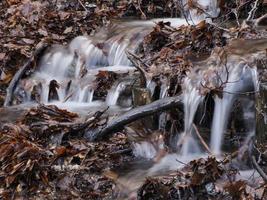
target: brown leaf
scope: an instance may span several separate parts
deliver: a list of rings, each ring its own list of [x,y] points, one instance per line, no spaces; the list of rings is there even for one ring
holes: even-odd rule
[[[5,58],[6,54],[7,53],[0,53],[0,60],[3,60]]]
[[[7,187],[8,187],[15,181],[16,177],[17,176],[13,175],[11,176],[7,176],[5,180]]]
[[[55,149],[57,156],[61,156],[65,154],[66,152],[66,147],[62,146],[60,147],[58,147]]]
[[[108,71],[99,70],[99,72],[96,76],[100,78],[107,78],[109,75]]]
[[[45,30],[40,28],[39,30],[38,28],[38,33],[41,35],[46,36],[44,37],[48,36],[48,32]]]
[[[7,84],[12,80],[13,76],[14,75],[10,73],[8,74],[2,74],[5,72],[2,72],[1,77],[1,82],[5,84]]]
[[[47,185],[49,185],[49,181],[47,172],[45,171],[41,171],[40,173],[40,177],[43,183]]]
[[[24,164],[25,166],[25,162],[23,162],[16,164],[13,168],[13,169],[10,173],[10,175],[12,175],[16,173],[18,171],[23,167]]]
[[[63,34],[67,34],[71,32],[72,32],[73,28],[74,27],[69,27],[64,30]]]
[[[62,21],[65,20],[70,17],[70,13],[66,12],[59,12],[60,21],[61,19]]]
[[[26,38],[24,38],[21,40],[27,44],[34,44],[36,42],[34,40]]]
[[[244,191],[245,193],[246,186],[246,182],[242,180],[240,180],[238,181],[226,184],[224,187],[225,190],[234,198],[240,199],[241,196]]]
[[[17,4],[21,2],[21,0],[6,0],[9,5],[13,5]]]
[[[202,30],[206,28],[206,22],[207,21],[203,20],[202,21],[198,23],[196,27],[198,28],[196,29]]]

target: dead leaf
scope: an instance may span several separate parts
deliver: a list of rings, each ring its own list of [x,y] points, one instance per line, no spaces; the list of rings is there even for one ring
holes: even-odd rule
[[[21,40],[27,44],[34,44],[36,42],[34,40],[26,38],[24,38]]]
[[[72,32],[73,28],[74,27],[69,27],[64,30],[63,34],[67,34],[71,32]]]
[[[61,147],[57,147],[55,150],[58,157],[61,156],[63,156],[66,152],[66,147],[62,146]]]
[[[3,60],[5,58],[6,54],[7,53],[0,53],[0,60]]]

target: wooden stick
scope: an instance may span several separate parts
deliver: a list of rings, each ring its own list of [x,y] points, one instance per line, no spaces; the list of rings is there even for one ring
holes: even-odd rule
[[[254,18],[256,10],[258,9],[258,6],[259,0],[256,0],[254,3],[254,4],[251,10],[250,11],[248,16],[246,20],[249,21],[247,20],[252,20]]]
[[[87,13],[88,11],[88,10],[85,5],[80,1],[82,0],[78,0],[79,3],[83,8]]]
[[[209,154],[213,154],[212,153],[210,149],[200,134],[195,124],[193,124],[193,126],[196,132],[196,134],[198,137],[200,141],[206,150]]]
[[[253,166],[257,171],[263,179],[265,182],[266,184],[267,182],[267,175],[266,174],[262,169],[257,162],[255,158],[256,157],[252,155],[252,158],[251,156]]]
[[[44,51],[48,46],[48,44],[46,43],[41,42],[36,48],[35,52],[33,54],[29,59],[17,72],[14,76],[9,85],[6,91],[7,92],[4,104],[4,107],[10,106],[12,102],[14,93],[15,90],[17,85],[22,77],[26,72],[26,71],[30,69],[31,65]]]
[[[141,87],[146,88],[147,80],[148,75],[147,74],[145,70],[141,67],[141,65],[146,66],[144,67],[149,68],[146,64],[142,62],[142,61],[138,56],[133,53],[129,51],[126,51],[126,54],[128,58],[137,69],[140,73],[141,77],[140,78],[141,84],[140,82]]]
[[[98,129],[88,131],[85,134],[85,138],[91,141],[96,141],[109,137],[114,133],[121,129],[126,125],[137,120],[166,110],[175,108],[175,107],[180,105],[181,106],[183,105],[182,100],[180,96],[175,96],[177,97],[167,97],[163,99],[158,100],[146,105],[135,108],[125,113],[108,123],[107,126],[102,129],[96,128]]]

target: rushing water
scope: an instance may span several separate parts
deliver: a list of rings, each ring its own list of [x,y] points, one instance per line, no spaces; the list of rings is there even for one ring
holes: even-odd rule
[[[125,53],[126,49],[134,50],[147,32],[152,29],[155,20],[150,21],[140,22],[137,21],[120,23],[117,27],[109,29],[113,30],[113,34],[108,34],[104,31],[100,32],[98,37],[88,37],[80,36],[71,41],[67,47],[61,46],[56,46],[44,56],[36,72],[30,78],[22,80],[16,91],[24,90],[23,103],[30,102],[34,100],[32,96],[33,91],[41,92],[39,102],[47,104],[55,104],[66,108],[76,106],[76,107],[88,105],[94,106],[101,104],[108,106],[115,106],[121,94],[132,81],[126,80],[120,80],[114,83],[108,92],[105,102],[94,101],[94,85],[95,75],[101,70],[114,71],[118,73],[131,71],[135,71]],[[219,156],[221,152],[224,134],[227,129],[233,104],[238,98],[238,93],[246,92],[249,84],[254,84],[253,90],[256,90],[257,74],[254,68],[249,67],[241,61],[234,61],[228,63],[226,67],[218,66],[213,66],[202,69],[202,73],[190,72],[195,75],[189,76],[184,80],[183,89],[184,115],[184,131],[181,133],[177,133],[178,137],[177,148],[179,150],[178,155],[185,157],[190,157],[193,155],[203,155],[203,150],[193,128],[194,118],[200,104],[204,97],[199,93],[200,83],[203,75],[207,69],[213,68],[221,76],[215,81],[225,81],[222,93],[224,95],[214,95],[214,99],[215,105],[211,129],[210,144],[211,152]],[[156,157],[158,152],[161,148],[156,148],[148,141],[144,141],[139,143],[134,144],[134,153],[138,156],[152,159]],[[168,83],[165,79],[162,83],[160,90],[160,98],[167,97]],[[164,130],[167,115],[163,112],[159,117],[159,130]],[[207,8],[208,11],[215,16],[214,4],[207,4],[201,1],[200,4]],[[181,19],[171,19],[172,24],[176,26],[181,25],[187,22]],[[148,88],[153,95],[155,88],[155,83],[150,80],[147,84]],[[250,114],[251,110],[247,110],[244,114],[245,119]],[[253,134],[253,127],[249,132]]]
[[[147,33],[152,29],[154,25],[159,19],[148,21],[143,21],[121,22],[107,30],[102,30],[94,37],[79,36],[72,40],[68,46],[55,46],[43,57],[37,71],[27,79],[22,81],[16,91],[21,98],[23,103],[34,101],[47,104],[52,102],[62,106],[67,103],[77,104],[82,103],[90,104],[94,99],[94,84],[95,76],[100,70],[105,71],[114,71],[117,73],[133,72],[135,70],[128,59],[126,54],[126,50],[134,51]],[[122,91],[124,91],[129,81],[116,82],[109,91],[105,102],[102,102],[110,107],[116,105]],[[174,26],[185,24],[185,20],[179,19],[170,19]],[[39,100],[34,97],[34,93],[40,93]],[[165,96],[167,89],[165,85],[165,89],[160,96]]]
[[[192,1],[195,5],[194,7],[190,7],[188,4],[188,0],[183,0],[183,6],[187,12],[187,18],[195,23],[196,23],[201,20],[212,18],[216,18],[219,14],[220,10],[218,7],[218,1],[214,0],[204,0]],[[201,10],[203,12],[198,12]]]
[[[155,20],[143,22],[134,21],[122,23],[113,29],[113,34],[101,33],[99,37],[90,37],[80,36],[74,39],[67,47],[63,46],[56,46],[44,56],[39,66],[37,71],[28,78],[21,81],[16,92],[24,91],[23,96],[23,103],[29,103],[34,101],[32,94],[34,90],[40,93],[39,103],[54,104],[69,109],[72,107],[79,107],[83,109],[86,105],[92,107],[101,105],[110,106],[116,106],[119,98],[121,94],[132,81],[126,80],[120,80],[114,83],[108,93],[105,101],[98,101],[94,100],[94,82],[96,74],[101,70],[108,71],[114,71],[118,73],[135,71],[125,53],[126,49],[135,50],[147,32],[152,29]],[[163,171],[174,170],[180,167],[184,163],[201,156],[208,156],[196,134],[194,123],[195,116],[204,98],[200,91],[203,75],[207,71],[212,69],[220,76],[215,81],[215,85],[220,85],[224,82],[221,94],[214,94],[214,107],[212,124],[210,128],[210,140],[208,143],[210,149],[213,154],[218,155],[222,154],[222,147],[225,132],[227,132],[230,118],[234,103],[239,100],[244,108],[243,111],[243,116],[245,124],[249,124],[246,133],[248,138],[254,135],[255,127],[255,123],[250,123],[255,120],[254,100],[246,97],[240,98],[240,94],[257,90],[257,73],[256,69],[245,64],[242,59],[235,59],[231,61],[225,66],[207,66],[200,68],[201,73],[196,73],[197,70],[192,70],[184,80],[183,87],[184,119],[184,131],[176,133],[177,137],[177,152],[163,155],[151,168],[147,169],[145,174],[149,175],[153,175]],[[149,139],[137,142],[133,142],[133,151],[136,156],[144,158],[148,160],[154,161],[163,149],[164,143],[160,136],[157,143],[153,143]],[[218,12],[217,8],[216,1],[203,1],[199,2],[205,9],[210,16],[216,16]],[[159,130],[164,131],[167,116],[165,112],[159,116]],[[160,91],[160,98],[168,97],[168,84],[166,80],[162,85]],[[157,85],[151,80],[147,82],[147,87],[150,91],[152,95]],[[172,24],[176,26],[187,23],[182,19],[171,19]],[[198,17],[194,12],[190,10],[190,14],[194,16],[196,20],[203,19],[204,15]],[[144,180],[145,176],[139,176],[140,180]],[[248,139],[243,143],[247,143]]]
[[[211,140],[211,149],[214,154],[221,154],[221,148],[223,141],[224,130],[226,131],[229,120],[230,111],[231,111],[233,103],[240,93],[249,92],[251,90],[247,89],[252,84],[254,88],[251,91],[257,91],[256,85],[257,85],[255,74],[256,76],[255,69],[251,68],[243,63],[238,64],[237,66],[235,62],[233,66],[228,66],[229,71],[227,72],[224,70],[221,74],[222,79],[226,82],[225,86],[223,89],[223,96],[221,97],[215,96],[215,108],[213,118]],[[245,110],[244,115],[251,115],[251,110]],[[226,73],[228,73],[229,78],[225,81]],[[255,125],[251,128],[255,130]]]

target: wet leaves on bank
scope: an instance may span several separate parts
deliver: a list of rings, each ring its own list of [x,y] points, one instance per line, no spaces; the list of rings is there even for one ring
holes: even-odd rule
[[[235,200],[256,199],[260,197],[255,195],[255,193],[249,193],[249,191],[253,191],[249,187],[246,181],[240,180],[236,181],[232,181],[226,178],[226,175],[230,170],[229,166],[222,162],[218,161],[213,157],[210,157],[206,159],[201,158],[197,160],[192,161],[185,165],[184,169],[173,173],[167,176],[162,176],[158,178],[148,178],[143,185],[139,188],[138,195],[138,200],[152,199],[156,199],[160,200],[167,199],[198,199],[202,200],[207,199],[224,199]]]
[[[222,36],[223,32],[214,26],[210,24],[205,23],[205,20],[196,25],[182,26],[177,28],[171,26],[170,22],[165,22],[167,23],[160,22],[156,25],[151,33],[147,35],[142,43],[139,48],[139,52],[140,56],[148,66],[151,66],[150,69],[145,69],[154,75],[163,74],[179,74],[183,75],[191,66],[191,62],[207,58],[210,54],[213,49],[217,46],[224,46],[226,43],[226,39]]]
[[[0,131],[0,153],[1,157],[0,162],[0,166],[2,170],[0,175],[1,195],[7,199],[14,197],[18,198],[29,197],[36,195],[40,198],[53,198],[56,196],[60,198],[62,196],[72,198],[78,198],[100,199],[105,197],[106,195],[111,196],[115,183],[109,178],[104,176],[104,171],[118,167],[133,158],[131,151],[123,153],[125,149],[130,149],[130,144],[125,134],[119,133],[105,142],[95,143],[90,143],[83,138],[84,129],[89,126],[94,126],[99,120],[100,115],[93,115],[84,123],[77,121],[77,115],[53,106],[47,106],[41,105],[31,109],[15,124],[7,124],[3,125]]]

